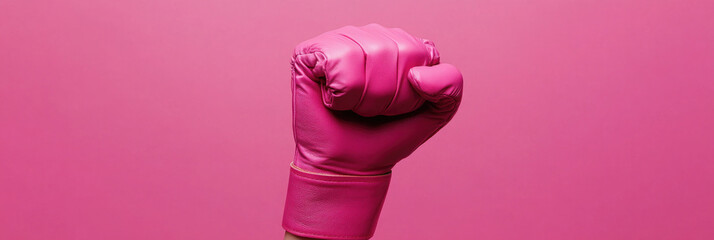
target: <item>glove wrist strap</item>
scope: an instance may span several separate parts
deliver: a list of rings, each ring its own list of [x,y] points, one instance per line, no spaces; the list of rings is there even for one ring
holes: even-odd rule
[[[305,237],[335,239],[369,239],[374,233],[379,215],[383,205],[391,177],[391,173],[373,176],[334,175],[309,172],[301,169],[291,164],[287,196],[283,220],[283,226],[285,230],[296,235]]]

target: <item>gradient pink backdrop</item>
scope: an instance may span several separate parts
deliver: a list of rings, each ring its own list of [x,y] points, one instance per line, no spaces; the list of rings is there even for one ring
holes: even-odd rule
[[[710,1],[283,1],[48,1],[0,0],[0,239],[281,239],[280,224],[293,145],[290,110],[289,59],[294,44],[323,32],[349,24],[360,25],[374,22],[402,28],[418,36],[435,40],[445,61],[460,67],[465,77],[465,97],[460,111],[449,125],[397,167],[375,239],[714,239],[714,3]]]

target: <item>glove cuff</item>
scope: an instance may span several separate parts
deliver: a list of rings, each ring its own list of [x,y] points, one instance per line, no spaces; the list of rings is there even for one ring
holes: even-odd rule
[[[381,211],[391,178],[391,172],[386,174],[373,176],[334,175],[309,172],[301,169],[291,162],[291,167],[286,202],[283,219],[283,228],[287,231],[296,235],[305,237],[329,239],[369,239],[374,233],[379,215]]]

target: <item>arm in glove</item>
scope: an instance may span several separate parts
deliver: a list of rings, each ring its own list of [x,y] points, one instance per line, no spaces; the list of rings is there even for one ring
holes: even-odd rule
[[[412,36],[400,29],[386,28],[376,24],[360,27],[349,26],[325,33],[297,45],[292,60],[293,127],[296,144],[295,158],[291,165],[288,190],[283,222],[283,227],[289,232],[299,236],[332,239],[368,239],[373,235],[390,180],[392,166],[407,156],[444,126],[454,115],[461,101],[462,87],[462,74],[452,65],[439,63],[439,55],[432,42]]]

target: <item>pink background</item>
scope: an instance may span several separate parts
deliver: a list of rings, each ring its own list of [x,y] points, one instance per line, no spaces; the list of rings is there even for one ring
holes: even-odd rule
[[[289,166],[293,153],[290,109],[289,58],[294,44],[318,34],[347,24],[361,25],[373,22],[404,29],[416,35],[436,41],[444,60],[461,68],[465,78],[465,95],[461,110],[448,126],[397,167],[375,239],[714,239],[714,3],[710,1],[322,1],[297,0],[281,1],[50,1],[0,0],[0,239],[280,239],[283,233],[280,225]]]

